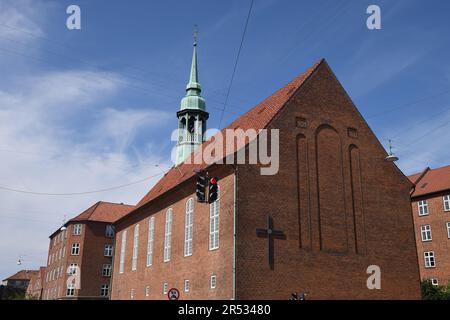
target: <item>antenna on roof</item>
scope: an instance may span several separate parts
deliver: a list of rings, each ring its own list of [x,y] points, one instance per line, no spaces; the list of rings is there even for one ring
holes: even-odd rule
[[[395,155],[393,154],[392,149],[392,142],[390,138],[389,140],[389,153],[387,157],[386,156],[385,161],[390,162],[394,162],[399,160],[399,158]]]

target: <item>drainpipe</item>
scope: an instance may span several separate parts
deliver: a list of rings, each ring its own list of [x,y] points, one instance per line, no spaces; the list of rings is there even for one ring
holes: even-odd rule
[[[114,273],[114,266],[116,250],[116,226],[113,224],[111,224],[111,225],[113,229],[113,253],[111,259],[112,259],[111,264],[111,272],[109,284],[109,295],[108,300],[112,300],[113,279]]]

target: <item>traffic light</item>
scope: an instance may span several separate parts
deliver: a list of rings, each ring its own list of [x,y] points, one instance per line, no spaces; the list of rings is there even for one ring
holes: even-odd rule
[[[206,198],[206,185],[207,179],[204,171],[198,171],[197,174],[196,190],[197,200],[199,202],[205,202]]]
[[[216,201],[218,197],[218,178],[216,177],[212,177],[209,182],[209,190],[208,199],[208,203],[212,203]]]

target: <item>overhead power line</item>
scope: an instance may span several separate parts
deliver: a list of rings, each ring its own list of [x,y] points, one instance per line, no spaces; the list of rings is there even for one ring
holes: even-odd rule
[[[0,190],[2,190],[19,193],[26,194],[44,196],[73,196],[91,194],[100,193],[114,190],[123,188],[144,182],[158,176],[162,175],[164,173],[159,173],[144,178],[142,179],[125,184],[106,188],[94,190],[78,192],[61,193],[57,193],[41,192],[24,190],[16,189],[8,187],[0,186]]]
[[[240,44],[235,61],[235,62],[232,74],[229,85],[227,91],[224,104],[222,109],[220,118],[219,123],[219,130],[221,127],[221,125],[230,94],[236,71],[239,60],[240,55],[243,45],[245,38],[245,36],[247,29],[253,6],[255,0],[251,0],[251,2],[247,16],[242,35]]]

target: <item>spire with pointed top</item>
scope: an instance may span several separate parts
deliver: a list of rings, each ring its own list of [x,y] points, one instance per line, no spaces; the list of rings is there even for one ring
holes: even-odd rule
[[[194,34],[193,53],[190,73],[189,82],[186,87],[186,96],[182,99],[181,104],[180,110],[191,109],[199,109],[204,111],[206,107],[205,99],[200,95],[201,91],[201,86],[199,82],[198,73],[197,53],[198,35],[197,29],[195,29]]]

